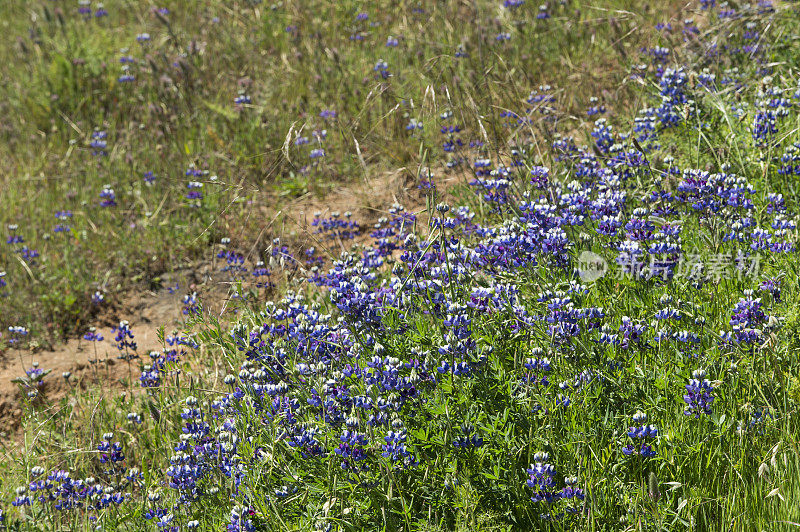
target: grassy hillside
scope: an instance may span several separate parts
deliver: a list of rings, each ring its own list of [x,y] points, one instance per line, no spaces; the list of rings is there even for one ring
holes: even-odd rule
[[[797,179],[800,169],[797,3],[791,2],[662,4],[549,2],[351,3],[201,3],[90,5],[5,6],[8,32],[23,37],[3,52],[5,115],[3,157],[9,161],[0,217],[14,225],[3,252],[7,357],[31,341],[81,331],[124,290],[156,285],[163,272],[205,260],[228,281],[237,314],[221,318],[210,300],[185,299],[185,332],[163,336],[163,349],[134,362],[138,382],[121,391],[88,386],[62,398],[48,393],[55,376],[36,366],[18,380],[26,421],[0,465],[0,527],[21,530],[792,530],[798,521],[800,318],[797,308]],[[304,234],[282,234],[275,219],[297,220],[312,205],[321,210]],[[406,205],[384,204],[386,176],[400,176]],[[357,190],[369,206],[351,214],[340,190]],[[133,339],[123,326],[113,345],[129,363]]]
[[[84,331],[98,311],[90,297],[99,290],[113,306],[129,287],[146,288],[183,262],[210,258],[209,245],[226,236],[263,249],[281,230],[262,231],[282,202],[310,194],[323,201],[333,187],[398,171],[415,180],[418,167],[444,157],[438,123],[441,112],[457,113],[465,139],[504,140],[504,112],[520,112],[531,89],[543,83],[552,84],[560,103],[559,121],[580,124],[591,95],[623,114],[635,112],[636,93],[624,82],[627,64],[640,46],[649,46],[657,37],[638,29],[673,17],[669,3],[643,9],[630,1],[597,5],[553,4],[546,19],[537,19],[537,6],[526,4],[507,8],[496,2],[432,3],[287,2],[268,5],[261,2],[109,2],[81,8],[74,2],[5,2],[0,10],[4,32],[10,37],[0,49],[2,119],[0,155],[4,167],[1,218],[7,236],[23,240],[0,249],[7,287],[1,326],[25,325],[46,342]],[[37,255],[21,264],[18,258],[24,245]],[[192,199],[191,182],[201,183],[202,200]],[[407,129],[412,120],[428,129]]]

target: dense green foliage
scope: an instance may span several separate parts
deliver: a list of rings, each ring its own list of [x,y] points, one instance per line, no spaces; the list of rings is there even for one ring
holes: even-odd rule
[[[309,194],[323,199],[335,187],[399,170],[415,180],[417,166],[442,155],[434,122],[447,107],[456,110],[466,125],[495,137],[500,130],[500,112],[524,101],[530,88],[544,82],[571,89],[560,93],[564,111],[580,115],[586,100],[604,90],[625,102],[637,98],[621,81],[629,54],[653,37],[636,29],[669,17],[669,4],[640,10],[633,1],[616,1],[599,7],[557,6],[552,20],[519,22],[536,15],[536,5],[511,13],[493,2],[441,3],[386,2],[369,6],[370,20],[357,21],[358,2],[221,3],[215,0],[153,3],[147,2],[106,2],[107,16],[80,16],[76,2],[5,2],[0,8],[1,29],[10,37],[0,48],[1,159],[3,163],[1,224],[17,224],[26,245],[40,253],[36,264],[20,265],[12,248],[0,247],[0,263],[9,284],[0,326],[25,325],[38,333],[40,343],[85,330],[96,311],[89,298],[99,289],[113,306],[128,287],[150,288],[164,273],[208,255],[208,244],[228,235],[243,246],[263,247],[281,231],[279,222],[264,235],[262,229],[289,199]],[[309,145],[294,145],[297,135],[312,140],[315,129],[326,129],[325,158],[309,159]],[[206,198],[199,207],[185,198],[187,183],[202,181]],[[97,158],[91,145],[93,131],[106,132],[107,156]],[[408,142],[408,117],[428,122],[430,128]],[[71,211],[70,231],[53,234],[58,211]],[[99,196],[106,185],[115,192],[117,208],[102,209]],[[373,77],[378,59],[391,64],[391,83]],[[495,35],[515,27],[514,40],[497,48]],[[208,173],[193,177],[185,174],[192,165]],[[238,107],[233,100],[242,93],[251,101]],[[384,46],[388,36],[397,36],[397,47]],[[336,117],[320,118],[325,109],[335,110]],[[149,171],[156,179],[149,187],[143,176]],[[135,81],[120,82],[122,75],[134,76]],[[634,107],[615,104],[625,114]],[[455,57],[460,45],[469,55]]]
[[[38,11],[33,36],[46,44],[20,44],[21,52],[50,58],[26,63],[58,98],[39,100],[12,86],[8,100],[45,135],[42,165],[69,177],[40,193],[55,196],[77,186],[71,172],[93,168],[97,184],[112,175],[130,175],[130,189],[115,183],[114,205],[98,206],[97,189],[79,195],[104,222],[91,238],[79,228],[93,218],[75,209],[70,233],[87,249],[128,222],[141,238],[127,251],[118,233],[119,260],[126,261],[166,238],[170,245],[152,253],[213,253],[235,290],[237,317],[231,325],[186,299],[186,330],[163,338],[164,348],[142,364],[139,390],[111,396],[93,388],[51,402],[38,367],[20,382],[27,395],[24,452],[13,451],[2,465],[3,523],[11,530],[674,530],[792,530],[800,520],[800,426],[800,324],[796,226],[800,169],[800,86],[793,66],[800,59],[794,2],[731,6],[699,1],[691,20],[652,13],[640,51],[622,41],[641,6],[592,7],[553,2],[542,7],[513,1],[374,5],[202,5],[200,18],[179,5],[144,16],[130,5],[93,21],[66,20],[62,12]],[[399,168],[410,175],[424,208],[390,205],[378,221],[331,212],[316,216],[310,239],[343,253],[336,258],[275,239],[258,257],[246,258],[241,235],[210,248],[228,233],[213,227],[232,203],[244,219],[257,200],[311,192],[324,196],[331,183]],[[4,252],[30,274],[29,288],[6,286],[12,310],[66,282],[57,270],[47,285],[45,253],[76,252],[56,234],[37,262],[15,241]],[[151,32],[125,83],[89,53],[146,30]],[[592,72],[613,67],[621,87],[591,100],[579,63]],[[82,154],[50,161],[77,129],[84,131]],[[142,222],[159,195],[173,203],[162,224]],[[16,134],[10,150],[27,166],[38,151]],[[79,69],[58,54],[96,41]],[[121,324],[114,344],[127,357],[131,338]],[[75,106],[87,83],[96,88],[98,101]],[[9,329],[13,350],[36,331]],[[146,185],[139,174],[158,167],[155,185]],[[90,287],[92,266],[86,257],[80,279]],[[37,210],[28,227],[43,228],[45,214]],[[29,209],[28,200],[13,195],[7,204]],[[86,135],[97,125],[108,137]]]

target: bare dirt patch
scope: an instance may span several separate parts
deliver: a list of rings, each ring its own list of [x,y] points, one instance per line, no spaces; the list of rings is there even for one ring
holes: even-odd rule
[[[182,298],[186,294],[197,290],[206,311],[221,315],[226,311],[231,284],[220,270],[222,260],[195,263],[175,272],[161,276],[159,289],[135,291],[121,297],[118,303],[111,303],[96,317],[95,328],[105,339],[96,343],[77,337],[51,347],[25,345],[8,349],[0,354],[0,433],[15,433],[21,426],[26,408],[36,408],[36,404],[53,404],[74,391],[95,387],[110,392],[139,387],[138,381],[141,365],[148,362],[148,352],[164,348],[160,333],[168,334],[181,331],[184,320]],[[426,208],[424,194],[417,189],[411,172],[401,169],[350,183],[332,190],[323,199],[310,194],[283,203],[281,208],[259,213],[262,236],[253,243],[251,230],[240,236],[239,248],[249,239],[250,252],[245,255],[253,263],[275,235],[284,235],[292,248],[314,245],[332,259],[354,244],[363,244],[368,240],[372,225],[380,218],[388,215],[390,206],[401,203],[408,212],[420,213]],[[323,217],[350,211],[361,226],[361,235],[352,241],[321,240],[311,224],[317,212]],[[119,358],[112,329],[121,320],[128,320],[137,345],[138,358],[128,362]],[[18,382],[36,362],[41,369],[49,372],[37,389],[39,396],[32,405],[27,395],[29,388]],[[463,178],[454,174],[444,176],[437,180],[440,190],[447,190],[453,182]]]
[[[148,352],[164,348],[158,333],[162,327],[166,335],[182,328],[182,297],[185,291],[172,291],[166,288],[156,291],[146,291],[124,297],[122,303],[98,316],[96,331],[104,337],[104,341],[94,342],[79,338],[73,338],[50,349],[27,346],[9,349],[0,355],[0,433],[17,431],[23,418],[23,411],[30,403],[24,383],[14,382],[26,376],[26,371],[35,365],[49,373],[37,388],[39,396],[36,402],[52,402],[57,401],[76,389],[98,386],[109,390],[123,388],[131,385],[137,387],[142,359],[147,359]],[[119,353],[114,344],[114,334],[110,328],[123,319],[128,320],[137,346],[136,353],[139,357],[128,362],[119,358]]]

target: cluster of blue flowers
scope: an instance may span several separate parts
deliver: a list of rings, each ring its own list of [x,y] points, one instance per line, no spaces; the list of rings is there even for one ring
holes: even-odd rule
[[[638,425],[628,429],[627,435],[633,442],[622,448],[622,453],[626,456],[638,455],[644,458],[652,458],[656,456],[656,452],[653,448],[649,441],[657,438],[659,434],[656,426],[652,425],[642,425],[647,419],[647,415],[641,412],[637,412],[632,418],[634,423]]]
[[[652,104],[626,124],[593,97],[583,109],[594,122],[585,146],[573,137],[553,134],[542,150],[522,141],[503,153],[491,149],[453,109],[442,111],[435,131],[424,128],[411,105],[399,125],[415,143],[431,137],[441,168],[419,170],[419,189],[429,208],[423,213],[395,204],[369,226],[349,212],[314,215],[314,238],[342,249],[338,256],[277,239],[261,254],[248,253],[225,239],[217,249],[217,273],[267,299],[285,277],[293,289],[247,309],[225,335],[219,327],[201,336],[222,350],[229,372],[212,395],[189,380],[192,396],[177,396],[188,350],[200,347],[191,337],[171,336],[142,363],[138,381],[156,423],[177,403],[179,410],[169,420],[176,431],[160,479],[150,482],[146,496],[142,473],[128,466],[131,450],[111,431],[93,446],[93,471],[103,479],[74,480],[67,471],[30,471],[31,484],[19,487],[12,505],[23,510],[37,504],[60,511],[80,510],[100,519],[103,511],[136,500],[143,518],[159,530],[198,530],[204,504],[225,505],[226,530],[258,530],[264,508],[293,517],[304,511],[311,484],[328,478],[379,513],[376,491],[423,491],[440,482],[448,489],[466,478],[498,506],[522,508],[546,521],[577,519],[586,514],[584,460],[563,436],[569,421],[584,434],[598,419],[580,419],[581,408],[599,404],[613,428],[609,452],[632,471],[665,464],[666,436],[673,429],[660,415],[670,408],[684,425],[702,431],[716,412],[732,408],[722,390],[738,385],[725,377],[739,359],[757,352],[781,321],[773,314],[781,301],[781,277],[754,267],[796,252],[796,226],[791,200],[726,163],[680,162],[658,149],[688,128],[710,129],[702,95],[736,89],[738,105],[723,111],[740,114],[764,164],[784,178],[800,174],[800,143],[784,140],[796,107],[784,89],[765,83],[756,91],[720,58],[756,61],[765,74],[771,67],[759,41],[763,27],[746,27],[730,44],[702,50],[699,73],[677,63],[675,49],[660,45],[645,49],[634,75],[654,88]],[[319,129],[289,131],[284,149],[287,160],[299,153],[301,175],[323,171],[332,157],[325,128],[338,124],[337,111],[326,109],[311,114]],[[512,136],[541,122],[553,133],[564,115],[552,86],[543,85],[531,91],[519,109],[498,112],[503,133]],[[674,355],[681,365],[657,383],[663,396],[648,409],[658,426],[622,398],[649,393],[652,354]],[[184,204],[198,208],[211,200],[202,193],[210,172],[191,165],[185,172]],[[438,172],[468,174],[462,205],[447,203],[433,181]],[[112,329],[114,346],[123,360],[137,359],[137,344],[128,321]],[[347,24],[351,42],[363,42],[378,24],[360,11]],[[659,26],[660,35],[690,41],[700,37],[694,20]],[[27,265],[39,257],[14,226],[6,241]],[[766,6],[738,10],[722,5],[716,15],[729,21],[770,13]],[[202,322],[205,310],[192,286],[182,299],[183,313]],[[89,142],[98,165],[107,164],[107,134],[97,129]],[[730,281],[750,288],[737,303],[723,302],[717,287]],[[384,88],[396,81],[387,62],[372,56],[374,76]],[[710,331],[703,304],[723,307],[723,331]],[[108,184],[98,195],[108,217],[118,213],[116,191]],[[547,4],[533,10],[538,25],[550,24],[563,7]],[[496,502],[492,483],[502,480],[525,494]],[[497,54],[517,45],[513,32],[493,32]],[[26,371],[33,399],[47,372],[35,365]],[[618,294],[633,292],[653,305],[643,308],[619,304]],[[579,257],[583,251],[605,269],[588,279]],[[73,212],[59,209],[55,231],[70,234]],[[741,426],[761,425],[769,408],[751,408]],[[124,53],[122,82],[134,83],[136,59]],[[29,331],[22,326],[8,327],[8,344],[19,344]],[[522,16],[523,0],[505,0],[505,16]],[[244,114],[252,99],[244,90],[233,101]],[[150,422],[133,411],[126,417],[134,428]],[[105,338],[92,328],[82,337],[95,345]],[[389,35],[384,53],[407,43]],[[155,185],[154,173],[146,172],[136,186]],[[719,381],[697,368],[686,382],[686,367],[705,366]],[[99,289],[90,299],[98,306],[106,300]],[[477,474],[491,459],[497,472]],[[285,38],[296,39],[299,29],[290,25]],[[136,39],[145,48],[151,36],[141,33]],[[703,10],[716,10],[714,1],[702,1]],[[81,15],[93,12],[82,2]]]

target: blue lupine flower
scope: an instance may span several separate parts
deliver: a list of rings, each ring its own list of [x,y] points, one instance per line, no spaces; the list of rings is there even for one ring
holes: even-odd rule
[[[101,198],[100,207],[112,207],[117,205],[116,200],[116,196],[114,191],[109,185],[105,185],[98,196]]]
[[[115,346],[119,352],[119,358],[125,360],[129,360],[136,357],[137,344],[134,340],[134,335],[127,320],[122,320],[117,327],[112,328],[112,333],[116,333],[114,340]]]
[[[377,61],[373,69],[381,79],[387,79],[393,75],[389,72],[388,65],[383,59]]]
[[[187,183],[187,192],[185,198],[193,202],[198,202],[203,199],[203,195],[201,190],[204,186],[202,182],[192,181]]]
[[[534,502],[545,502],[550,503],[558,499],[561,495],[555,489],[555,478],[556,472],[553,465],[546,463],[549,458],[549,454],[545,452],[537,452],[534,456],[534,462],[526,471],[529,477],[526,482],[527,486],[534,489],[534,495],[530,498]]]
[[[658,428],[654,425],[642,425],[647,419],[646,413],[638,412],[633,416],[633,422],[640,425],[628,428],[627,436],[634,442],[623,447],[622,452],[625,456],[638,455],[647,458],[651,458],[655,456],[656,452],[648,441],[658,437]]]
[[[103,341],[104,337],[99,333],[98,333],[94,327],[91,327],[87,333],[82,337],[89,341],[96,342]]]
[[[90,147],[93,149],[92,154],[96,156],[106,156],[107,154],[106,147],[107,149],[107,134],[105,131],[95,130],[91,136]]]
[[[202,308],[198,301],[197,293],[194,292],[183,297],[183,306],[182,313],[187,316],[194,315],[198,315],[202,312]]]
[[[752,137],[757,147],[767,147],[773,142],[773,138],[778,131],[776,122],[777,118],[776,112],[769,110],[763,110],[757,112],[755,116],[752,128]]]
[[[762,309],[761,299],[742,298],[735,306],[730,321],[737,342],[752,344],[760,339],[761,333],[760,328],[767,320],[767,316]]]
[[[705,378],[706,374],[704,370],[698,369],[693,372],[692,377],[689,382],[685,387],[687,393],[683,397],[686,407],[684,411],[685,415],[699,418],[703,415],[710,415],[712,411],[712,406],[715,398],[712,394],[713,389],[711,383]]]

